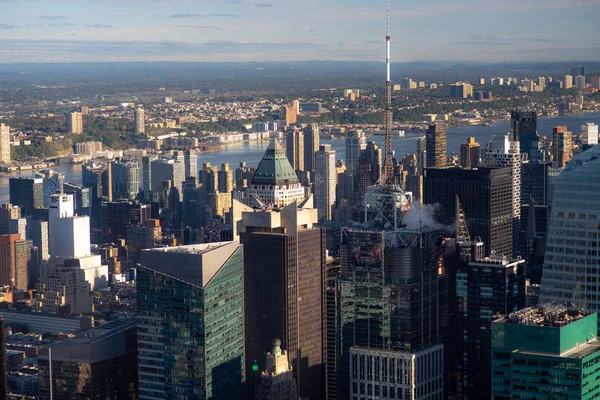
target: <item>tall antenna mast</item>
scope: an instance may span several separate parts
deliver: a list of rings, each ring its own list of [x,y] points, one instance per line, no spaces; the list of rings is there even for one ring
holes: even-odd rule
[[[387,74],[385,94],[385,153],[384,176],[383,184],[388,185],[393,184],[394,176],[393,158],[392,139],[392,119],[391,96],[392,89],[391,84],[390,61],[390,56],[391,52],[390,45],[390,0],[387,0],[386,15],[387,19],[386,28],[386,66]]]

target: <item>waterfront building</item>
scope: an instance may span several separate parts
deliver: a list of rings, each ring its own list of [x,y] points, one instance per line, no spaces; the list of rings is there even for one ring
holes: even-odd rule
[[[10,136],[10,127],[4,123],[0,123],[0,163],[11,164],[11,157]]]

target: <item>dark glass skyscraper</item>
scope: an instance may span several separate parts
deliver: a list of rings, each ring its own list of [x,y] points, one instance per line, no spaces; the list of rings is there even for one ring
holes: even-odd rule
[[[466,217],[466,223],[472,237],[480,237],[485,244],[485,254],[489,255],[492,250],[510,256],[513,252],[513,239],[512,183],[511,167],[503,168],[485,168],[471,169],[449,168],[425,168],[423,204],[435,205],[435,217],[439,223],[449,226],[453,225],[456,219],[456,196],[458,196]]]
[[[243,398],[244,368],[244,271],[242,248],[237,242],[223,242],[142,251],[137,278],[139,399],[239,399]]]
[[[529,154],[532,147],[532,143],[538,141],[537,126],[537,115],[535,111],[511,111],[511,140],[520,143],[520,152],[523,153]]]
[[[9,179],[10,203],[21,207],[22,211],[22,216],[30,215],[35,207],[43,207],[43,178],[28,178],[16,177]]]

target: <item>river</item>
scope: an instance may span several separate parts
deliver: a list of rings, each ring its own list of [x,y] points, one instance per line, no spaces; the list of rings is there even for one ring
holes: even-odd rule
[[[240,162],[246,161],[249,167],[256,167],[268,145],[268,142],[241,142],[223,145],[221,152],[207,153],[200,153],[198,159],[198,167],[207,162],[213,165],[219,165],[223,163],[229,163],[231,168],[235,169]],[[507,134],[510,130],[509,121],[501,121],[489,126],[464,126],[449,128],[447,132],[447,148],[448,154],[454,153],[458,154],[461,144],[467,141],[467,138],[473,136],[483,146],[491,140],[492,135],[499,134]],[[538,118],[538,131],[540,135],[551,135],[553,126],[565,125],[575,134],[579,134],[583,124],[590,122],[600,125],[600,112],[585,113],[563,116]],[[401,158],[405,154],[416,152],[416,140],[425,134],[421,132],[407,132],[404,137],[393,137],[393,146],[396,156]],[[82,179],[81,164],[64,164],[53,169],[65,174],[65,181],[80,184]],[[9,177],[14,176],[34,176],[33,170],[8,174],[0,174],[0,203],[7,203],[9,199]],[[330,141],[322,141],[323,144],[329,143],[336,152],[337,159],[345,159],[345,139],[335,139]],[[382,148],[384,136],[372,136],[366,140],[373,140]]]

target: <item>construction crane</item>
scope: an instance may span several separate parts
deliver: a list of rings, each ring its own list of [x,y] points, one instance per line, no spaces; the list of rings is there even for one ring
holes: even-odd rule
[[[390,46],[391,42],[390,31],[390,0],[387,0],[386,15],[387,19],[386,28],[386,65],[387,75],[385,93],[385,152],[384,173],[384,177],[383,181],[386,186],[394,184],[393,148],[392,150],[392,116],[391,95],[392,91],[391,80],[390,58],[391,52]]]

